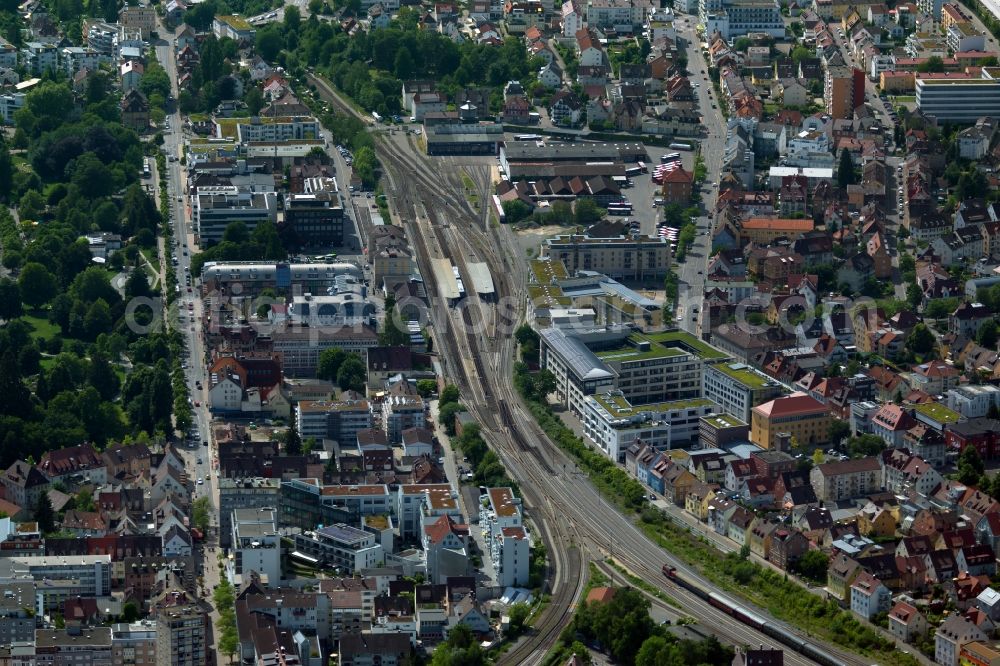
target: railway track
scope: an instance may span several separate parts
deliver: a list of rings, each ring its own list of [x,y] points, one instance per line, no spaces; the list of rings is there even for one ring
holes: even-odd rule
[[[460,388],[464,403],[481,426],[482,433],[514,479],[520,482],[525,506],[550,554],[549,591],[552,597],[526,640],[520,642],[498,660],[505,665],[536,664],[556,641],[582,594],[588,561],[612,556],[646,581],[669,591],[689,613],[722,639],[733,644],[775,644],[770,638],[744,625],[689,594],[669,587],[658,569],[665,561],[697,577],[691,569],[650,541],[599,494],[562,450],[549,442],[512,387],[514,342],[511,334],[480,338],[467,332],[474,329],[471,309],[463,309],[460,317],[449,312],[435,311],[435,340],[449,376]],[[394,206],[416,251],[416,257],[431,303],[440,302],[440,291],[434,281],[429,259],[436,257],[451,259],[469,283],[462,245],[486,262],[494,276],[497,295],[524,304],[528,267],[511,245],[507,229],[490,228],[486,207],[476,212],[465,198],[458,174],[441,172],[425,158],[414,156],[412,139],[404,149],[388,138],[375,144],[390,185],[390,206]],[[343,112],[361,116],[341,103],[335,92],[321,79],[311,78],[319,91]],[[810,662],[792,653],[785,658],[794,666]],[[470,173],[470,179],[488,179],[488,168]],[[491,371],[486,365],[487,352],[495,355],[496,367]],[[843,660],[850,665],[868,663],[850,654]]]

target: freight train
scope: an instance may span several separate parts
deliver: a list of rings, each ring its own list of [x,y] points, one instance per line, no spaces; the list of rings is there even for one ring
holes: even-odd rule
[[[844,662],[817,646],[804,640],[779,626],[763,618],[749,609],[739,605],[730,599],[715,592],[708,592],[697,585],[679,575],[675,567],[665,564],[661,567],[663,574],[674,583],[739,621],[774,639],[789,648],[824,666],[846,666]]]

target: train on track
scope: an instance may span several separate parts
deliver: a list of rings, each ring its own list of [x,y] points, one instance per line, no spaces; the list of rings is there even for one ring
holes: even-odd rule
[[[675,567],[663,564],[662,573],[673,582],[718,609],[737,620],[776,640],[785,646],[824,666],[847,666],[844,662],[816,645],[804,640],[779,626],[769,621],[747,608],[739,605],[732,600],[715,592],[708,592],[699,586],[679,575]]]

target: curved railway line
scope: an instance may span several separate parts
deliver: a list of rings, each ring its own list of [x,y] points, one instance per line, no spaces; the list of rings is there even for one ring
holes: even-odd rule
[[[692,569],[648,539],[637,527],[607,502],[561,449],[552,444],[517,396],[512,382],[514,353],[513,327],[502,335],[499,309],[470,293],[462,307],[434,310],[435,341],[449,374],[462,391],[463,402],[480,424],[481,431],[512,477],[521,484],[524,503],[550,555],[549,587],[550,601],[538,617],[530,634],[500,657],[499,664],[539,664],[571,616],[572,607],[581,600],[589,560],[611,557],[647,582],[665,590],[683,606],[684,613],[697,619],[707,630],[736,645],[775,644],[774,640],[707,604],[688,591],[664,581],[660,568],[665,562],[704,585],[709,585]],[[452,260],[470,286],[465,257],[470,253],[489,265],[499,301],[505,298],[524,304],[528,270],[510,243],[508,230],[491,227],[486,207],[478,211],[463,197],[464,185],[453,169],[447,173],[416,153],[411,138],[404,150],[390,136],[376,142],[377,152],[387,176],[391,203],[406,228],[432,307],[440,307],[440,292],[432,277],[431,258]],[[343,103],[325,80],[309,77],[323,97],[341,111],[368,120]],[[468,167],[483,202],[488,201],[489,167]],[[492,310],[494,336],[468,334],[477,328],[476,316]],[[847,665],[867,666],[867,659],[824,645]],[[798,666],[813,662],[793,652],[786,652],[786,663]]]

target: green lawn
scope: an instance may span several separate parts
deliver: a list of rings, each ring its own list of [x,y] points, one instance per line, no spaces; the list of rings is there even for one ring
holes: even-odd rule
[[[59,326],[51,323],[46,318],[35,316],[30,316],[26,315],[20,319],[28,324],[33,329],[31,335],[33,339],[50,339],[61,334]]]
[[[160,273],[160,264],[156,248],[143,248],[142,253],[143,255],[155,269],[155,273]]]

